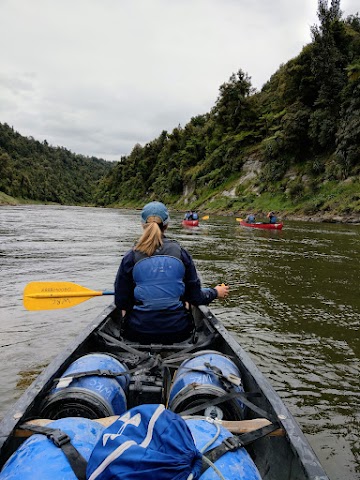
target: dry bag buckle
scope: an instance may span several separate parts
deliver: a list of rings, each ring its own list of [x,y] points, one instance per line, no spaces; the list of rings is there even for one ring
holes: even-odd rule
[[[65,433],[60,430],[54,430],[53,432],[48,435],[49,440],[50,438],[57,447],[61,447],[65,444],[70,442],[71,440],[69,436]]]
[[[236,450],[242,446],[242,443],[240,439],[234,436],[230,436],[232,437],[225,438],[222,443],[228,451],[232,451]]]
[[[96,373],[98,376],[102,376],[107,377],[112,376],[113,372],[111,372],[108,370],[100,369],[96,371]]]

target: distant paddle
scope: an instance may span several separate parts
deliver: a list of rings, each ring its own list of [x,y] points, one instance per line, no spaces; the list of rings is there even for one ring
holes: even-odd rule
[[[49,282],[41,281],[43,282],[32,282],[27,285],[24,290],[23,302],[24,306],[27,310],[46,310],[70,308],[79,304],[95,296],[114,295],[114,291],[95,291],[76,284],[75,283],[55,281]]]
[[[202,220],[208,220],[209,219],[209,215],[206,215],[202,217]]]

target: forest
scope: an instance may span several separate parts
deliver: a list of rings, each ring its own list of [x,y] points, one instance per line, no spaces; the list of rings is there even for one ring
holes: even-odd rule
[[[86,204],[92,204],[95,190],[100,179],[111,170],[112,164],[101,159],[75,154],[63,147],[50,147],[46,140],[42,143],[32,138],[25,137],[21,135],[8,125],[0,123],[0,192],[12,197],[43,202],[52,202],[69,205]]]
[[[32,140],[25,140],[6,125],[0,127],[0,190],[10,195],[62,203],[79,203],[88,202],[100,206],[137,206],[150,199],[157,199],[179,208],[189,207],[223,211],[239,211],[251,208],[256,211],[271,209],[308,214],[320,211],[331,211],[342,214],[353,212],[360,214],[360,19],[358,14],[343,18],[339,0],[332,0],[330,7],[327,0],[318,0],[318,24],[311,27],[312,42],[304,47],[297,57],[280,66],[259,92],[254,89],[249,75],[240,69],[220,86],[217,100],[211,111],[194,116],[184,127],[179,125],[170,132],[164,131],[156,138],[144,145],[136,144],[129,155],[110,165],[102,160],[75,155],[63,148],[56,149]]]

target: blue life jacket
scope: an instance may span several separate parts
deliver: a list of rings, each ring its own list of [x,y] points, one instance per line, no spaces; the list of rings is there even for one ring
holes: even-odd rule
[[[249,215],[247,219],[247,223],[254,223],[255,221],[255,216],[253,215]]]
[[[275,216],[271,216],[270,219],[270,223],[273,224],[277,223],[277,217]]]
[[[193,220],[198,220],[199,216],[198,218],[198,213],[194,212],[192,216]]]
[[[201,476],[201,453],[197,450],[189,428],[181,416],[165,409],[164,405],[158,404],[143,404],[129,410],[107,428],[93,450],[87,466],[87,480],[109,480],[117,478],[123,480],[141,480],[153,478],[157,480],[186,480],[192,472],[194,480]]]
[[[133,277],[135,285],[134,294],[135,301],[134,310],[148,311],[171,310],[177,309],[183,306],[181,299],[185,291],[184,277],[185,273],[185,267],[181,259],[181,247],[177,242],[173,242],[164,238],[163,246],[156,251],[151,258],[136,250],[134,254],[135,265],[133,269]]]

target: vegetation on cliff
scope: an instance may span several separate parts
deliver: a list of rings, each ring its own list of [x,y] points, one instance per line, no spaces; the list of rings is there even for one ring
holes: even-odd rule
[[[157,138],[143,146],[136,144],[130,155],[123,158],[100,183],[96,195],[98,205],[137,205],[151,198],[160,199],[174,205],[226,210],[274,208],[292,212],[300,211],[309,214],[320,211],[332,211],[343,214],[349,211],[360,213],[359,177],[360,165],[360,20],[357,15],[343,19],[339,1],[332,0],[330,8],[327,1],[320,0],[318,9],[319,25],[312,27],[312,42],[303,48],[300,54],[279,69],[264,86],[260,92],[254,92],[248,75],[240,70],[221,86],[216,103],[210,112],[193,118],[185,127],[178,126],[170,133],[165,131]],[[252,175],[245,175],[249,167]]]

